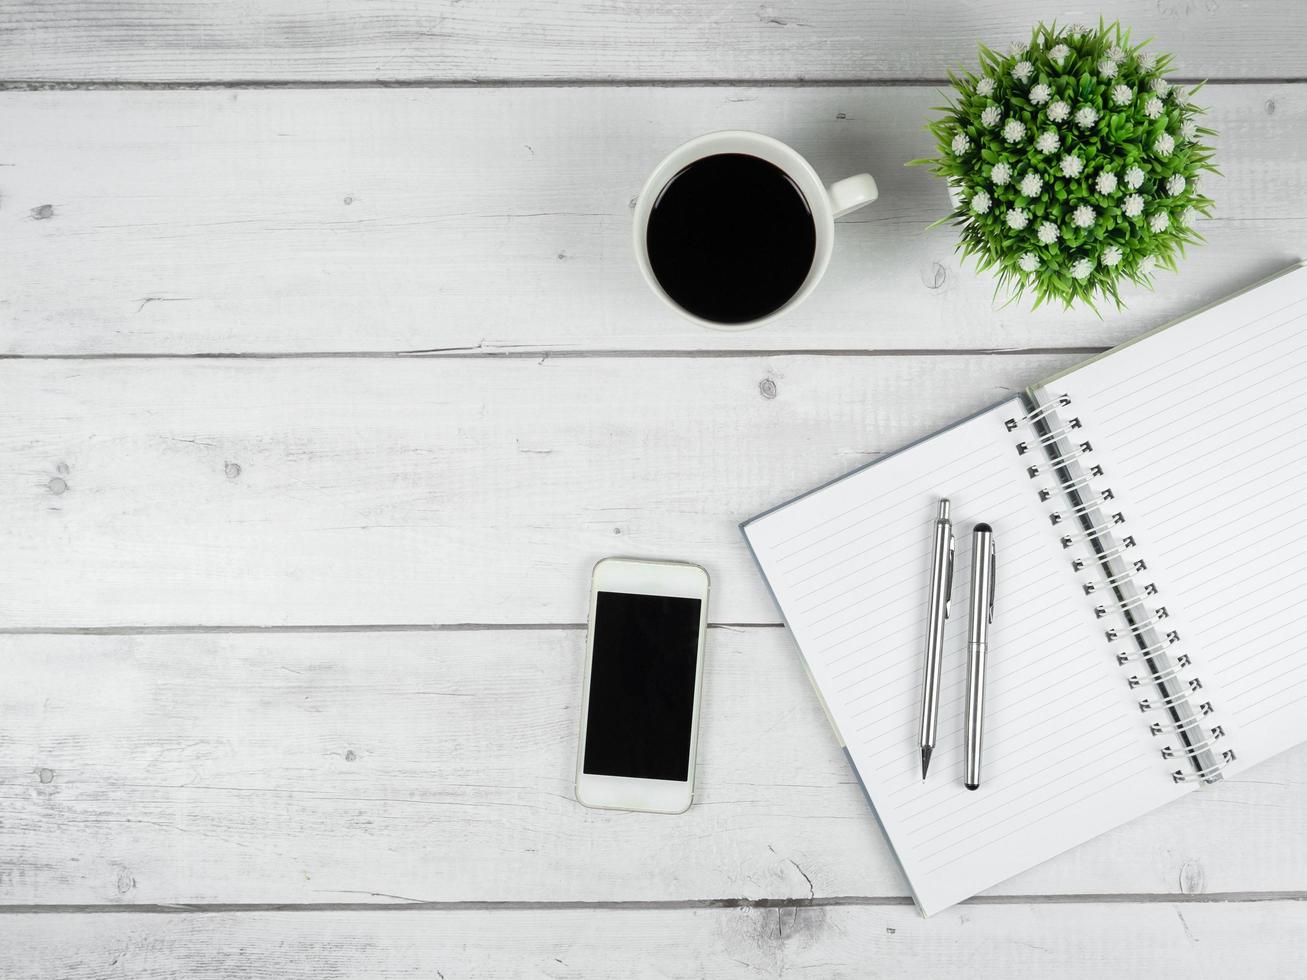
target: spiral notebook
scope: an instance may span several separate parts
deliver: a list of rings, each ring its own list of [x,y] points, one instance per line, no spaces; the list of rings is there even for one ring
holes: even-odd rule
[[[1300,429],[1307,406],[1307,267],[1297,267],[1180,322],[1154,331],[887,457],[746,522],[742,528],[923,914],[931,914],[1198,788],[1307,740],[1307,667],[1300,599],[1307,586],[1307,446]],[[970,567],[971,524],[993,524],[999,562],[987,681],[983,782],[980,792],[965,791],[961,779],[967,588],[965,570],[955,584],[946,634],[939,733],[928,781],[921,781],[918,735],[932,523],[941,496],[951,499],[960,571]]]

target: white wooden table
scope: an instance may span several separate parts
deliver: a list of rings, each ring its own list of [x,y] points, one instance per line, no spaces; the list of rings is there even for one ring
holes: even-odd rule
[[[1297,751],[1078,849],[931,920],[921,920],[826,726],[735,527],[739,519],[899,445],[1036,378],[1300,259],[1307,234],[1307,9],[1275,0],[1104,3],[1178,55],[1180,78],[1206,78],[1224,178],[1209,183],[1219,211],[1182,273],[1105,316],[993,306],[991,281],[957,265],[949,230],[924,231],[945,205],[938,183],[901,163],[929,151],[923,125],[946,69],[1025,33],[1036,18],[1095,19],[1099,8],[865,0],[590,3],[586,0],[281,0],[277,2],[0,0],[0,664],[0,975],[6,978],[519,976],[1253,976],[1301,973],[1307,924],[1307,752]],[[882,202],[840,223],[835,264],[817,296],[779,326],[740,335],[709,333],[669,318],[640,283],[629,253],[629,204],[648,168],[683,138],[727,126],[762,130],[793,143],[830,179],[867,168],[881,181]],[[715,577],[697,804],[682,817],[591,812],[571,798],[587,569],[610,553],[697,559]]]

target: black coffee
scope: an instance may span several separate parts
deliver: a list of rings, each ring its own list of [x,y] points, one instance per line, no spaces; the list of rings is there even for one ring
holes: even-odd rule
[[[691,314],[720,323],[742,323],[763,317],[782,307],[802,286],[812,266],[816,243],[815,224],[805,196],[785,172],[765,160],[746,154],[717,154],[697,160],[680,171],[666,184],[653,206],[647,229],[647,250],[655,277],[668,295]]]

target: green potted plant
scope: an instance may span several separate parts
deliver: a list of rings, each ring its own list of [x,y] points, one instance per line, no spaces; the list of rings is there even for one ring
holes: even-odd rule
[[[1201,174],[1215,171],[1206,139],[1215,133],[1199,124],[1204,111],[1190,100],[1200,86],[1187,89],[1165,79],[1172,57],[1150,53],[1144,44],[1133,44],[1117,22],[1094,29],[1037,25],[1030,39],[1003,56],[981,45],[979,72],[949,73],[954,90],[942,116],[929,124],[939,156],[913,161],[947,180],[954,210],[935,224],[950,222],[960,230],[959,252],[976,258],[980,270],[995,269],[998,289],[1019,296],[1031,292],[1036,307],[1047,301],[1094,304],[1104,296],[1121,305],[1119,288],[1124,280],[1150,286],[1156,268],[1174,269],[1186,246],[1203,240],[1193,225],[1200,216],[1209,217],[1213,201],[1202,192]]]

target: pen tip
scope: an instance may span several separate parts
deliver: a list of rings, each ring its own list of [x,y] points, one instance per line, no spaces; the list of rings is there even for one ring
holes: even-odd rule
[[[930,760],[933,750],[931,747],[923,747],[921,751],[922,759],[922,776],[923,782],[925,781]]]
[[[978,790],[980,784],[976,783],[964,783],[966,789],[973,791]]]

